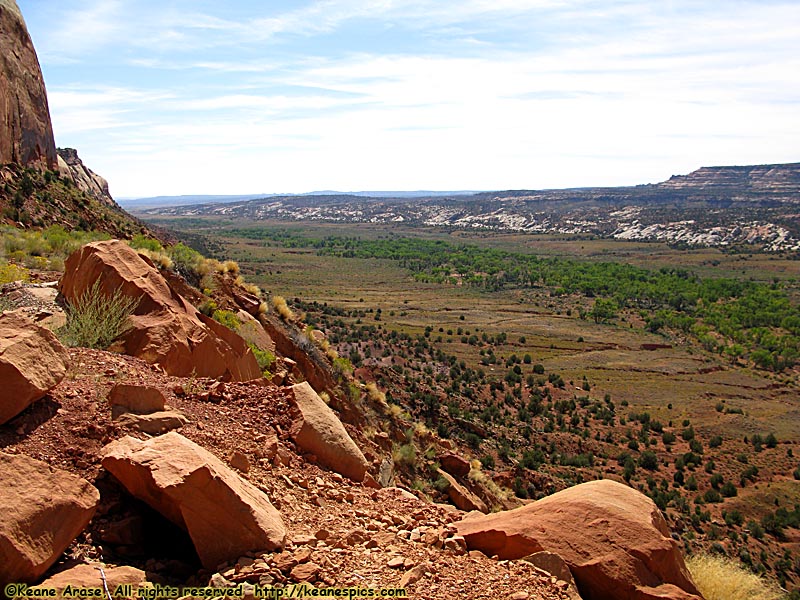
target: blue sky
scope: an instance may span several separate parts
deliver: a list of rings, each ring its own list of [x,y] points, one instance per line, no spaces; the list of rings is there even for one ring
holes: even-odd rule
[[[114,197],[191,194],[234,194],[323,190],[434,190],[540,188],[651,183],[703,166],[800,161],[800,2],[671,0],[655,1],[534,0],[304,0],[279,2],[180,0],[18,0],[39,55],[46,82],[57,145],[76,147],[88,166],[108,179]]]

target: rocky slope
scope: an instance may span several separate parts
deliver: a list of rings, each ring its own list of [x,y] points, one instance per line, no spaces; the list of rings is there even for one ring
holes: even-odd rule
[[[553,495],[541,508],[542,524],[526,528],[527,513],[508,512],[502,521],[464,512],[473,509],[466,476],[470,462],[443,449],[452,445],[428,433],[430,451],[438,453],[454,506],[430,503],[420,492],[393,486],[392,441],[403,433],[392,429],[367,435],[352,423],[359,419],[371,427],[370,411],[382,409],[349,399],[352,419],[327,407],[349,402],[314,372],[327,367],[302,365],[279,354],[273,379],[171,375],[170,353],[150,353],[145,346],[135,348],[140,358],[81,348],[66,350],[43,330],[38,346],[27,343],[27,331],[37,327],[19,312],[0,315],[0,373],[15,373],[18,383],[0,391],[0,404],[9,408],[0,432],[0,546],[7,560],[0,565],[0,583],[18,582],[101,587],[100,566],[108,581],[138,584],[230,588],[251,596],[261,589],[309,584],[316,587],[403,588],[414,598],[611,598],[608,589],[624,589],[626,599],[697,598],[677,547],[653,501],[624,485],[599,482],[571,489],[566,502]],[[61,290],[93,286],[92,279],[138,299],[136,337],[149,326],[160,347],[183,344],[198,337],[195,331],[169,326],[164,305],[196,315],[181,294],[192,290],[173,275],[166,278],[151,264],[139,265],[114,241],[94,244],[71,257]],[[35,357],[44,343],[66,363],[44,387]],[[564,539],[559,522],[582,522],[569,554],[555,542]],[[229,303],[258,312],[242,291],[229,295]],[[284,328],[285,345],[295,339],[291,326],[272,321],[271,329]],[[518,528],[533,536],[519,553]],[[14,404],[22,392],[31,403],[27,408]],[[94,257],[103,250],[108,259],[100,264]],[[23,471],[28,485],[14,486]],[[261,330],[263,345],[271,345],[266,330]],[[317,391],[305,380],[321,382]]]

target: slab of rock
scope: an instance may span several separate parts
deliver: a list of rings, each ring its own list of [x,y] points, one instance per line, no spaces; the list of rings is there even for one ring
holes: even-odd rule
[[[129,566],[109,567],[102,564],[81,564],[56,574],[47,579],[34,589],[43,589],[56,588],[58,598],[63,597],[61,593],[66,586],[83,589],[90,588],[98,588],[103,590],[103,582],[100,569],[101,567],[109,590],[114,598],[135,598],[137,588],[153,587],[147,579],[147,574],[143,571]],[[133,594],[128,595],[121,592],[127,588],[118,588],[118,586],[132,585]],[[101,597],[105,597],[104,591]]]
[[[253,344],[259,348],[274,353],[275,351],[275,344],[260,322],[248,312],[240,309],[237,313],[237,317],[240,323],[239,334],[248,342]]]
[[[148,434],[153,435],[158,435],[178,429],[190,422],[189,419],[182,413],[178,411],[160,411],[147,414],[124,413],[116,420],[119,424],[129,426]]]
[[[349,435],[335,413],[324,402],[306,381],[289,388],[296,408],[294,421],[290,433],[294,440],[301,449],[315,456],[319,463],[357,482],[363,481],[369,465],[364,455]]]
[[[472,517],[456,523],[457,533],[465,538],[468,547],[502,559],[518,559],[540,551],[554,552],[564,559],[577,583],[581,596],[588,600],[610,600],[699,599],[700,595],[691,579],[676,541],[672,539],[665,520],[651,499],[627,486],[608,480],[598,480],[572,487],[521,508],[476,518]]]
[[[35,581],[55,562],[76,536],[84,530],[94,514],[99,502],[99,491],[88,482],[77,476],[26,456],[0,453],[0,558],[0,584]]]
[[[382,488],[391,487],[394,485],[394,464],[391,458],[386,458],[382,460],[379,471],[378,482]]]
[[[0,424],[5,423],[17,415],[34,402],[42,398],[65,377],[69,358],[67,351],[51,331],[33,322],[20,311],[0,313],[0,405]]]
[[[471,469],[470,461],[462,457],[452,453],[447,453],[438,457],[438,460],[443,470],[457,477],[466,477],[469,473]]]
[[[147,414],[165,410],[166,404],[166,399],[163,393],[157,387],[129,384],[116,384],[110,391],[108,397],[109,404],[112,406],[112,411],[118,413],[114,418],[118,417],[120,413],[129,412],[139,414]]]
[[[441,469],[437,469],[439,476],[446,480],[448,484],[447,490],[448,496],[455,506],[461,510],[466,511],[479,511],[486,514],[489,510],[485,503],[481,499],[459,483],[448,473]]]
[[[59,284],[59,289],[68,302],[73,302],[99,281],[102,293],[109,295],[118,290],[126,297],[137,299],[138,304],[131,318],[132,328],[114,344],[114,349],[159,365],[170,375],[187,377],[191,375],[237,381],[257,379],[262,375],[252,351],[238,334],[196,310],[191,304],[171,288],[155,266],[147,259],[118,239],[87,244],[71,255],[66,261],[64,274]]]
[[[286,538],[286,530],[280,515],[263,492],[242,478],[211,453],[177,433],[171,432],[144,442],[129,436],[110,443],[104,450],[103,466],[114,475],[131,494],[143,501],[188,532],[204,566],[212,570],[224,562],[235,560],[251,551],[273,551],[283,548]]]
[[[76,187],[103,203],[110,206],[118,206],[110,194],[107,180],[90,169],[84,164],[78,155],[77,150],[72,148],[57,148],[58,169],[61,176],[72,181]]]

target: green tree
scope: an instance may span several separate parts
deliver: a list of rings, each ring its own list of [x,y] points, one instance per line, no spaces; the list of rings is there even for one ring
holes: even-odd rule
[[[592,309],[589,313],[596,323],[607,322],[617,317],[617,313],[619,309],[618,305],[613,299],[607,298],[597,298]]]

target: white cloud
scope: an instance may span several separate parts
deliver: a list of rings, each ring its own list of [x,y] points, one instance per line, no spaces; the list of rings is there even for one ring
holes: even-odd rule
[[[735,3],[722,12],[714,3],[678,1],[672,3],[571,1],[477,0],[446,2],[428,0],[318,1],[281,13],[233,17],[165,9],[142,15],[120,0],[91,5],[55,30],[55,40],[81,35],[90,39],[67,48],[62,56],[94,61],[87,48],[124,46],[102,58],[130,74],[128,84],[99,86],[90,69],[49,91],[57,138],[78,146],[90,166],[111,180],[113,191],[125,196],[171,193],[224,193],[326,189],[475,189],[644,183],[710,164],[796,161],[796,140],[800,131],[800,79],[800,44],[794,23],[800,22],[800,6],[795,3]],[[393,39],[372,49],[336,36],[344,26],[376,28],[400,24],[400,39],[421,32],[412,48]],[[65,81],[79,74],[75,68],[60,73]]]

